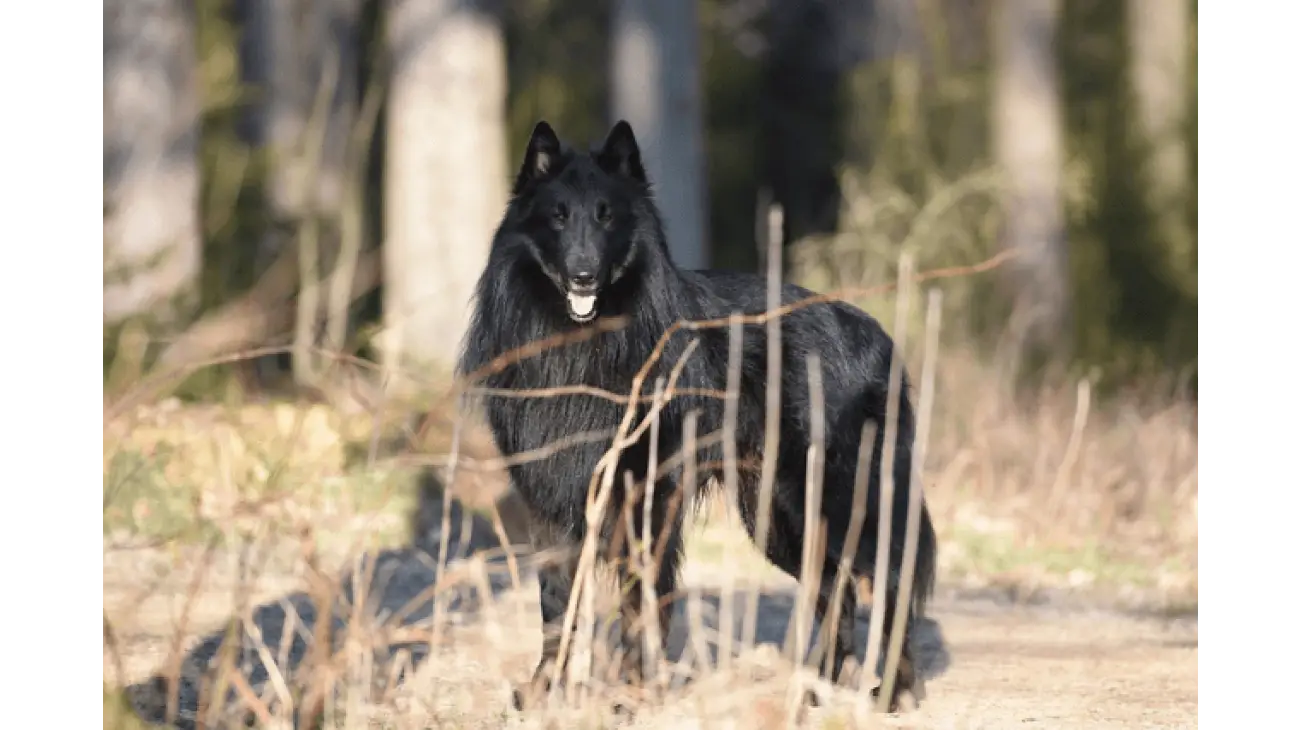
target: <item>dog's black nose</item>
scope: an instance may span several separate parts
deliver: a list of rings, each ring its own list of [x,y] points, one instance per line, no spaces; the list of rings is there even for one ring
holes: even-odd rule
[[[586,270],[580,270],[572,273],[570,279],[572,285],[576,288],[587,289],[594,288],[596,284],[596,277],[593,272]]]

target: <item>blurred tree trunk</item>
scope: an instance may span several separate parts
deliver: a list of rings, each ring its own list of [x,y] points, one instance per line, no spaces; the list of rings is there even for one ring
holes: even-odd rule
[[[340,212],[345,204],[351,134],[357,113],[360,0],[244,0],[241,4],[244,25],[242,70],[244,80],[257,94],[245,118],[245,140],[269,153],[264,203],[269,225],[259,245],[255,268],[264,272],[286,251],[300,257],[301,279],[320,281],[338,259]],[[301,309],[296,341],[303,349],[316,344],[329,293],[300,280],[297,304]],[[317,367],[302,348],[292,360],[298,381],[310,380]]]
[[[273,162],[268,181],[268,199],[271,207],[280,217],[302,218],[310,211],[334,212],[341,203],[348,139],[354,121],[358,92],[357,77],[360,0],[245,0],[248,9],[244,66],[246,81],[258,86],[259,103],[254,106],[252,138],[272,152]]]
[[[181,0],[106,0],[104,46],[104,321],[107,326],[137,315],[146,315],[162,326],[181,327],[197,303],[202,249],[199,214],[198,105],[194,8]]]
[[[771,187],[771,199],[783,208],[783,242],[788,246],[809,235],[834,233],[838,227],[841,191],[836,169],[843,156],[845,131],[841,126],[846,121],[840,90],[846,67],[869,56],[874,45],[865,32],[872,25],[867,2],[860,0],[840,0],[834,3],[799,0],[775,0],[771,8],[768,50],[762,67],[761,139],[766,181]],[[765,240],[766,210],[759,210],[759,241]],[[863,38],[850,40],[845,27],[863,31]],[[759,260],[765,263],[766,245],[759,248]]]
[[[389,0],[386,26],[393,67],[389,95],[384,203],[384,358],[395,376],[417,377],[411,367],[430,366],[447,368],[453,365],[469,318],[471,294],[486,262],[493,234],[506,204],[508,175],[505,134],[506,65],[501,23],[479,3],[462,0]]]
[[[616,0],[612,15],[611,42],[611,113],[614,119],[626,119],[632,126],[642,149],[645,166],[665,221],[666,233],[671,254],[678,265],[689,270],[708,267],[710,258],[707,236],[703,110],[697,7],[695,0]]]
[[[1063,137],[1055,44],[1060,0],[999,0],[994,21],[993,145],[995,156],[1005,175],[1003,193],[1003,245],[1018,254],[1009,264],[1012,308],[1008,332],[1017,355],[1050,356],[1061,354],[1070,334],[1070,287],[1062,193]]]
[[[1188,103],[1190,4],[1187,0],[1129,0],[1126,4],[1131,82],[1144,162],[1142,181],[1159,236],[1168,248],[1168,257],[1182,287],[1194,296],[1196,289],[1196,259],[1195,244],[1186,221],[1189,189],[1187,140],[1184,135]]]
[[[769,19],[769,49],[763,64],[764,102],[762,106],[763,149],[766,181],[771,185],[773,197],[784,209],[783,239],[788,251],[804,239],[838,232],[843,202],[839,174],[846,164],[863,171],[877,171],[889,180],[917,178],[926,130],[921,106],[921,70],[926,50],[920,8],[915,0],[774,0]],[[838,265],[825,254],[817,266],[832,270]],[[792,276],[800,273],[788,264]]]

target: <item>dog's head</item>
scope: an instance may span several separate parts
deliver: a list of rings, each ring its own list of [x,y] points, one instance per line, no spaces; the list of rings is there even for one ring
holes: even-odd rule
[[[569,317],[577,323],[588,323],[598,316],[603,291],[617,282],[626,272],[635,257],[641,207],[648,194],[648,184],[637,142],[630,125],[623,120],[615,124],[600,147],[589,153],[576,153],[563,145],[547,121],[539,121],[533,129],[522,164],[512,189],[513,229],[542,270],[564,297]]]

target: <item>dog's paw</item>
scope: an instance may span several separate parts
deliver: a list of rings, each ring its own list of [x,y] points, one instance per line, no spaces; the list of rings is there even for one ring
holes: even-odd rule
[[[917,686],[906,687],[896,684],[891,695],[886,712],[893,714],[908,712],[918,709],[921,701],[924,697],[924,689],[918,690]],[[871,697],[878,702],[881,687],[877,686],[871,692]]]

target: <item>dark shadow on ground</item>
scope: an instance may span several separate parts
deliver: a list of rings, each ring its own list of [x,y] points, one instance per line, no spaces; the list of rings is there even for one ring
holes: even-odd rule
[[[797,595],[792,590],[766,589],[753,593],[747,590],[737,590],[732,593],[733,646],[739,649],[748,645],[746,638],[741,636],[743,614],[750,599],[756,598],[757,604],[754,645],[771,644],[781,646],[786,643],[796,611]],[[940,675],[948,669],[951,660],[939,623],[930,618],[922,618],[917,625],[913,644],[922,678],[932,678]],[[674,662],[692,658],[689,607],[690,597],[675,602],[673,622],[670,632],[668,658]],[[723,593],[715,587],[709,586],[699,590],[702,621],[707,634],[716,631],[720,623],[718,619],[722,605]],[[863,609],[858,612],[855,634],[855,654],[860,664],[864,660],[869,630],[870,609]],[[821,627],[813,620],[808,645],[815,647]],[[710,641],[708,663],[716,666],[718,659],[718,646]],[[883,670],[883,650],[877,668],[878,673]]]
[[[372,625],[424,629],[431,627],[435,604],[426,591],[434,582],[440,529],[415,530],[414,547],[379,552],[362,561],[362,571],[373,560],[373,570],[361,615]],[[271,676],[249,634],[258,634],[289,686],[303,667],[310,639],[316,632],[321,613],[308,593],[296,592],[259,605],[252,614],[255,631],[248,630],[234,660],[256,695],[263,696]],[[448,538],[454,564],[480,553],[489,567],[487,580],[443,598],[440,608],[452,626],[471,626],[482,618],[483,586],[493,598],[524,602],[530,612],[538,610],[529,599],[537,590],[526,559],[521,567],[521,589],[513,592],[503,557],[487,557],[486,551],[501,552],[489,522],[463,512],[453,503],[451,523],[459,525]],[[177,727],[195,728],[201,692],[210,692],[210,680],[222,654],[224,630],[203,637],[185,656],[180,674]],[[756,643],[783,644],[795,609],[795,595],[792,591],[769,590],[758,593]],[[430,658],[426,640],[395,640],[375,648],[375,677],[403,679]],[[950,661],[938,624],[926,618],[918,628],[916,645],[923,676],[933,676],[945,671]],[[155,723],[164,723],[168,681],[161,673],[126,690],[143,719]],[[700,661],[691,654],[689,598],[677,600],[669,641],[669,661]],[[334,644],[340,647],[345,625],[353,614],[356,581],[345,577],[332,612]],[[706,629],[716,630],[723,595],[714,587],[701,587],[699,614]],[[736,646],[740,648],[739,629],[749,592],[741,590],[733,594]],[[865,611],[858,620],[857,641],[859,660],[864,654],[869,621]],[[709,663],[717,662],[717,646],[709,641]],[[390,619],[401,611],[401,621]],[[233,703],[234,690],[228,696]]]

